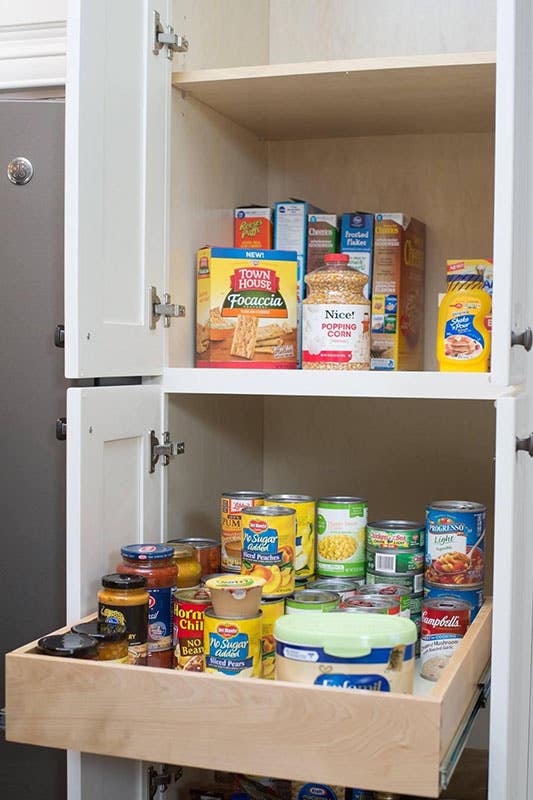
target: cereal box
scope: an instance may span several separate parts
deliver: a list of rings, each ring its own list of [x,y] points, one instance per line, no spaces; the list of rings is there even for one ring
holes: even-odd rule
[[[372,303],[371,354],[371,370],[423,370],[425,251],[425,225],[417,220],[400,213],[378,213],[375,218]]]
[[[294,252],[205,247],[198,251],[197,270],[196,366],[200,367],[229,368],[296,368],[298,343],[297,338],[297,258]]]
[[[237,248],[260,249],[272,249],[272,244],[273,229],[272,220],[273,213],[271,208],[263,207],[241,207],[235,209],[234,216],[234,246]]]
[[[306,274],[314,270],[323,266],[324,260],[324,255],[337,252],[338,228],[338,216],[329,214],[309,214],[308,219],[307,252],[306,266],[305,270]]]
[[[374,229],[374,214],[360,212],[342,214],[340,245],[340,252],[348,254],[350,258],[349,265],[353,268],[357,269],[368,276],[368,282],[365,287],[364,295],[367,299],[371,299],[372,284],[373,249]]]
[[[483,289],[490,295],[492,295],[493,277],[493,261],[490,259],[464,259],[462,260],[447,260],[447,276],[449,277],[457,274],[478,275],[483,275]]]

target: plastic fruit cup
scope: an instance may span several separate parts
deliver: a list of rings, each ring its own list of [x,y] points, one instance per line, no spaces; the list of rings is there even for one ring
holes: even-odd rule
[[[260,607],[262,588],[265,583],[265,579],[246,575],[234,575],[228,574],[218,576],[208,580],[205,585],[210,590],[213,609],[216,615],[222,617],[249,617],[258,613]]]

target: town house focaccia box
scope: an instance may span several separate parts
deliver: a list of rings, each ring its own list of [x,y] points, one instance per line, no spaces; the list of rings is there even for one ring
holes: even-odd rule
[[[198,251],[197,268],[196,366],[207,368],[296,368],[298,348],[297,331],[297,257],[295,252],[285,251],[206,247]]]

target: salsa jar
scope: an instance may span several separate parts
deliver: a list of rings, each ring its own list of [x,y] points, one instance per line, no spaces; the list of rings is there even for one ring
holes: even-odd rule
[[[173,559],[174,552],[171,546],[164,544],[133,544],[121,548],[123,563],[117,566],[117,572],[143,575],[146,580],[146,586],[149,596],[147,652],[147,666],[169,668],[173,666],[172,632],[173,606],[172,593],[177,581],[177,569]]]
[[[90,660],[97,660],[97,644],[95,640],[85,634],[81,634],[69,632],[64,634],[57,634],[46,636],[40,639],[37,644],[40,651],[46,655],[58,657],[66,657]]]
[[[176,585],[178,589],[193,588],[197,588],[200,584],[202,570],[200,564],[196,558],[194,548],[189,544],[174,542],[166,543],[173,548],[174,556],[173,554],[174,562],[177,568],[177,583]]]
[[[132,665],[145,666],[147,657],[148,619],[149,596],[146,586],[146,578],[139,574],[129,574],[113,573],[102,577],[102,588],[98,594],[98,617],[101,622],[117,625],[125,625],[128,637],[128,663]]]
[[[84,634],[95,640],[97,648],[97,660],[124,663],[128,663],[128,634],[125,625],[102,622],[95,619],[90,621],[76,624],[71,629],[73,633]]]

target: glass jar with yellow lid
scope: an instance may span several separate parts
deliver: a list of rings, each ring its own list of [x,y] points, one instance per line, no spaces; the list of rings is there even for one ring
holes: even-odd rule
[[[201,566],[196,558],[194,548],[190,545],[178,542],[167,542],[167,544],[173,548],[174,552],[173,559],[178,571],[177,580],[177,589],[188,588],[195,588],[199,586],[201,575]]]

